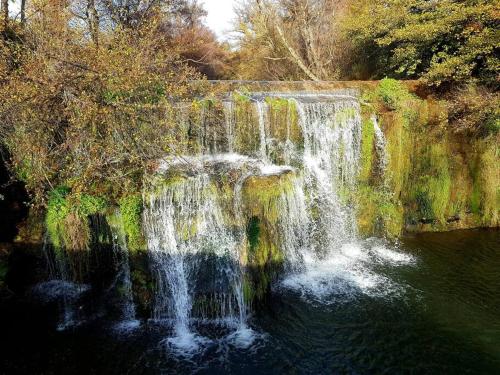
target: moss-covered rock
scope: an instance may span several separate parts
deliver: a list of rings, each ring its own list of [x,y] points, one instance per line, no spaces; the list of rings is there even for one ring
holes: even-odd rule
[[[404,85],[394,80],[381,80],[376,88],[365,92],[364,99],[367,104],[363,113],[362,144],[358,199],[358,221],[361,233],[370,235],[382,232],[390,236],[397,235],[404,230],[417,231],[437,231],[484,226],[498,226],[499,208],[498,180],[500,159],[498,149],[498,140],[491,136],[486,139],[468,139],[460,136],[448,128],[446,104],[432,98],[420,99],[410,93]],[[374,153],[372,128],[369,119],[369,112],[376,114],[385,133],[389,157],[386,190],[376,187],[380,182],[374,176]]]
[[[59,250],[64,249],[68,251],[77,251],[88,250],[92,234],[89,219],[91,216],[105,213],[109,206],[108,202],[105,198],[81,193],[72,194],[70,189],[66,187],[60,187],[55,189],[50,193],[45,221],[48,235],[51,242],[54,247]]]
[[[126,238],[128,249],[133,252],[146,249],[146,242],[142,230],[142,218],[143,204],[142,195],[137,193],[132,195],[125,196],[120,199],[119,204],[121,219],[123,224],[123,228]]]
[[[262,298],[283,266],[284,258],[283,248],[280,240],[279,221],[281,213],[280,198],[285,194],[291,194],[293,187],[293,181],[296,177],[295,172],[287,171],[280,174],[265,176],[253,176],[248,178],[243,185],[243,195],[244,211],[247,219],[246,226],[246,236],[247,240],[245,265],[250,275],[245,286],[245,298]]]

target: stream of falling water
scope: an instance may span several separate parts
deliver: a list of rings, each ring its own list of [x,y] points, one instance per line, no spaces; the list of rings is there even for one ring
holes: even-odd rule
[[[133,295],[130,266],[129,253],[126,242],[125,234],[122,225],[118,225],[116,228],[112,228],[112,232],[113,252],[116,264],[118,265],[118,274],[116,278],[116,285],[117,285],[121,295],[121,312],[120,323],[115,327],[119,330],[129,331],[139,326],[139,322],[136,318],[136,312]],[[120,223],[121,221],[121,216],[119,213]]]
[[[375,145],[377,153],[379,165],[378,166],[380,172],[383,177],[386,172],[389,161],[387,150],[386,140],[383,132],[379,125],[377,117],[374,115],[370,118],[374,128],[375,141]]]
[[[49,280],[36,285],[33,289],[34,293],[45,302],[57,301],[60,314],[57,330],[62,331],[80,324],[84,321],[79,315],[79,310],[77,304],[79,299],[83,293],[87,292],[90,288],[90,285],[74,282],[69,262],[70,255],[61,249],[57,250],[52,247],[48,239],[48,235],[45,235],[42,250],[45,256]]]
[[[340,244],[353,240],[357,233],[354,210],[349,194],[354,192],[359,163],[361,132],[361,121],[358,101],[352,100],[341,100],[343,101],[311,103],[296,102],[300,124],[304,137],[304,169],[306,188],[311,193],[310,209],[315,208],[319,211],[319,218],[313,228],[313,236],[317,239],[313,252],[318,253],[330,253],[338,249]]]
[[[198,334],[197,325],[206,322],[221,324],[233,330],[229,337],[240,342],[251,343],[252,332],[247,325],[248,307],[245,302],[240,250],[246,240],[244,204],[241,194],[242,186],[247,178],[254,175],[266,176],[293,173],[291,188],[285,189],[277,201],[278,218],[276,222],[277,240],[285,256],[286,275],[281,284],[323,302],[332,302],[331,294],[349,295],[359,290],[370,293],[382,284],[387,286],[391,283],[366,266],[379,260],[399,262],[404,256],[378,243],[360,240],[357,231],[355,199],[361,147],[361,125],[360,104],[356,97],[347,94],[323,95],[319,99],[314,95],[304,94],[296,95],[288,94],[288,110],[296,108],[304,142],[303,147],[290,141],[290,124],[287,124],[285,144],[269,138],[271,130],[269,106],[262,97],[253,98],[260,143],[256,151],[258,159],[233,153],[236,128],[234,102],[223,102],[228,154],[218,154],[215,145],[212,149],[202,142],[205,152],[198,156],[175,158],[160,166],[158,173],[168,173],[170,167],[181,168],[188,166],[186,176],[161,185],[154,185],[144,194],[145,208],[143,220],[156,287],[152,316],[153,320],[170,322],[174,333],[167,340],[168,344],[185,352],[195,352],[207,339]],[[221,171],[237,173],[232,200],[232,213],[226,212],[214,182]],[[271,164],[274,143],[284,148],[284,163],[300,161],[299,169]],[[386,168],[385,143],[382,132],[375,118],[373,122],[381,167]]]
[[[266,126],[268,118],[267,114],[268,108],[268,104],[264,101],[256,101],[256,107],[258,118],[260,142],[259,156],[263,162],[268,162],[269,160],[267,146],[267,139],[268,139],[267,135]]]
[[[307,100],[307,95],[290,99],[295,102],[304,139],[303,164],[303,184],[298,178],[292,191],[284,199],[287,203],[282,206],[282,221],[287,224],[282,226],[283,246],[290,270],[281,285],[298,291],[305,297],[323,303],[331,303],[352,298],[359,293],[385,295],[396,292],[398,288],[388,279],[373,270],[373,265],[380,263],[407,264],[413,261],[382,241],[376,240],[361,240],[358,235],[355,211],[356,184],[359,169],[361,142],[361,126],[360,105],[356,98],[346,96],[319,101]],[[381,171],[385,171],[387,159],[383,134],[375,119],[374,124]]]
[[[150,253],[152,270],[155,276],[157,288],[153,310],[153,319],[158,320],[170,319],[173,323],[174,337],[168,339],[168,343],[183,350],[195,351],[204,340],[193,331],[193,319],[211,319],[243,331],[247,329],[246,320],[246,311],[239,262],[238,244],[234,236],[225,224],[223,214],[209,177],[205,173],[162,187],[159,193],[150,194],[147,207],[144,213],[144,225]],[[205,305],[197,310],[200,316],[192,316],[195,296],[202,297]]]
[[[235,118],[234,107],[235,105],[233,101],[224,101],[223,103],[225,122],[226,131],[226,135],[228,147],[228,151],[231,155],[234,150],[234,144]]]

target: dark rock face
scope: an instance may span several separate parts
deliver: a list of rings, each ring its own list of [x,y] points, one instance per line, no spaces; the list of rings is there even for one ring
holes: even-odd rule
[[[0,148],[0,232],[0,242],[11,242],[17,234],[17,224],[27,216],[28,212],[28,208],[26,204],[28,196],[23,183],[12,180],[6,165],[7,155],[5,151]]]

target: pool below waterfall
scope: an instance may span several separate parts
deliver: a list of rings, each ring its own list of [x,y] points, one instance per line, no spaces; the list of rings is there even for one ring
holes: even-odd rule
[[[390,244],[374,239],[351,245],[345,243],[335,257],[307,267],[274,282],[270,296],[254,307],[244,326],[234,330],[214,320],[191,322],[190,337],[184,337],[186,346],[171,342],[173,327],[168,323],[142,319],[117,321],[103,314],[67,329],[58,330],[50,303],[35,293],[5,298],[0,310],[3,348],[0,352],[0,373],[7,374],[282,374],[500,374],[500,232],[496,230],[471,230],[422,234],[404,237],[399,244]],[[51,288],[51,293],[64,287]]]

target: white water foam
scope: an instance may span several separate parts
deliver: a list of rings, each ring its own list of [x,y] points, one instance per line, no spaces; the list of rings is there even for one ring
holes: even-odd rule
[[[252,346],[259,337],[257,333],[246,325],[243,325],[236,330],[225,338],[229,343],[240,349],[246,349]]]
[[[393,266],[413,266],[416,260],[412,256],[390,248],[388,245],[372,244],[368,242],[359,241],[342,245],[340,251],[328,257],[320,259],[310,254],[304,258],[304,269],[300,272],[290,274],[282,280],[281,287],[297,291],[307,300],[328,304],[351,301],[363,295],[371,297],[387,297],[400,295],[403,291],[403,286],[397,284],[374,268],[378,264]]]
[[[179,356],[186,357],[191,357],[201,352],[208,346],[213,342],[211,340],[204,337],[200,336],[195,333],[191,332],[190,330],[186,330],[181,327],[176,327],[174,335],[165,339],[160,342],[160,345],[162,345],[168,350]]]
[[[383,245],[376,245],[369,250],[379,259],[383,262],[394,266],[403,265],[414,265],[416,262],[416,258],[412,255],[403,253],[399,250],[393,249]]]

